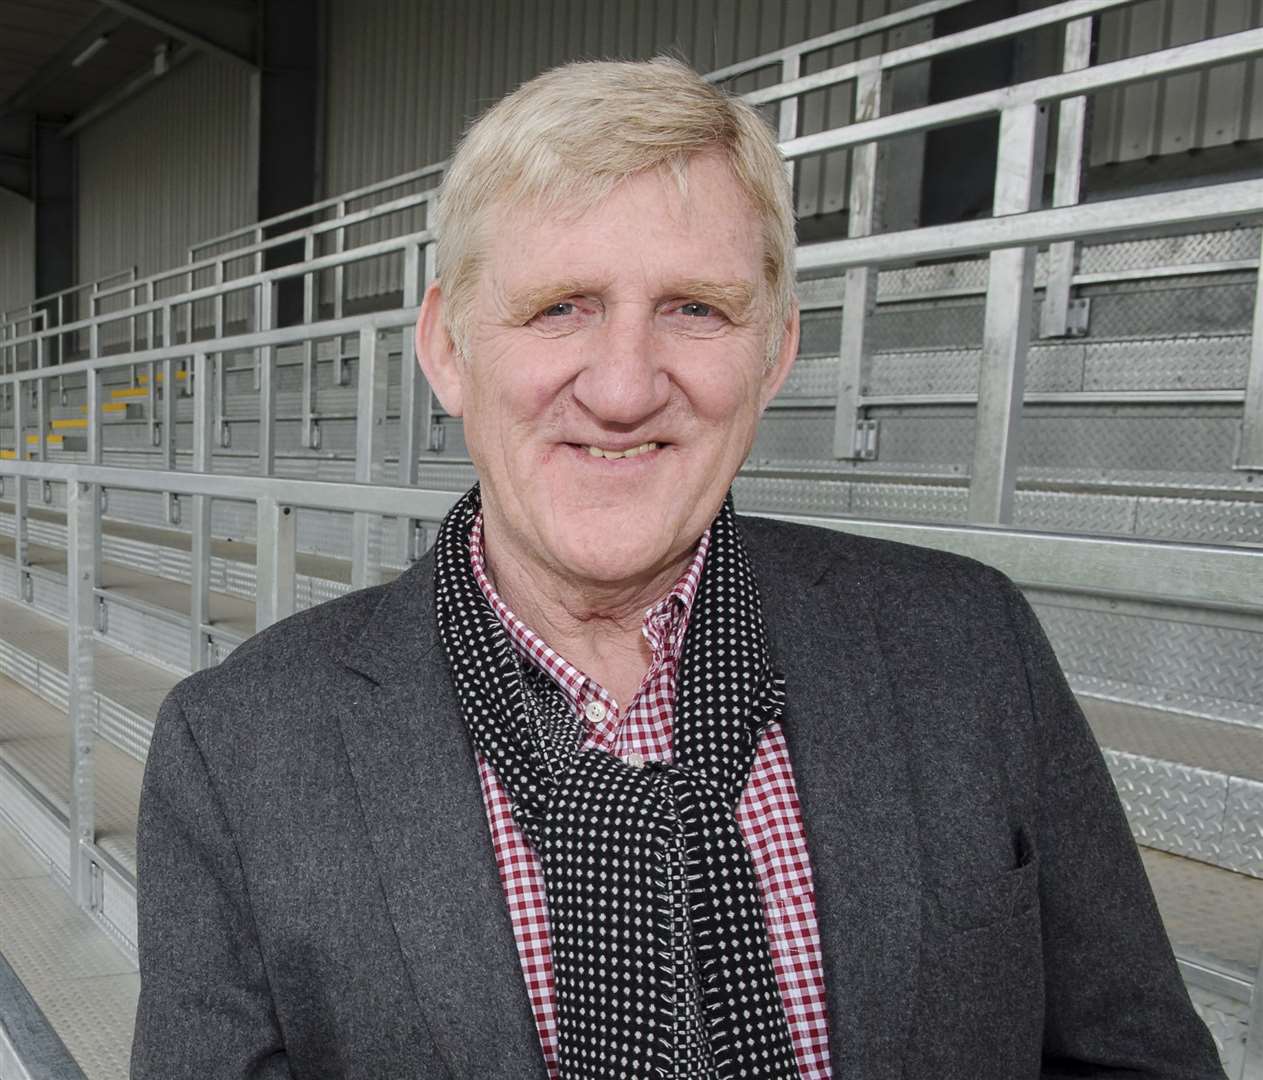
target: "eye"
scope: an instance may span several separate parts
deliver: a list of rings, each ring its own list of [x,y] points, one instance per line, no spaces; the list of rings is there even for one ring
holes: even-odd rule
[[[702,302],[685,302],[679,309],[683,315],[699,318],[705,318],[717,313],[716,309],[709,305]]]
[[[552,304],[545,308],[540,313],[540,317],[562,317],[574,314],[576,310],[576,304],[572,301],[561,301]]]

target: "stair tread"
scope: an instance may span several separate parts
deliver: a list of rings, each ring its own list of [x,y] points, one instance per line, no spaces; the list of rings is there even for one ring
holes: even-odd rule
[[[1263,783],[1263,729],[1163,710],[1081,695],[1079,699],[1099,743],[1106,748],[1177,763]]]

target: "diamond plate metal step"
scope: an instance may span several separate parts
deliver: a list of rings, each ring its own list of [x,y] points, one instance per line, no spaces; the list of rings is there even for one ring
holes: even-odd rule
[[[139,984],[135,961],[120,950],[91,918],[78,910],[63,889],[49,875],[49,866],[31,854],[28,841],[0,808],[0,966],[0,1027],[21,1032],[23,1019],[36,1026],[36,1008],[52,1031],[27,1031],[24,1037],[10,1040],[14,1059],[21,1051],[24,1071],[6,1057],[5,1039],[0,1032],[0,1076],[34,1080],[126,1080]]]
[[[1138,843],[1263,880],[1263,729],[1211,720],[1081,695],[1080,700],[1104,753]]]

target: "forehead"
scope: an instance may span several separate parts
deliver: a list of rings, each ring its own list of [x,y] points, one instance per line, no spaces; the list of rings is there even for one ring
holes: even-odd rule
[[[504,287],[548,277],[622,279],[631,277],[742,280],[756,286],[761,279],[763,236],[753,205],[721,156],[706,153],[689,161],[681,180],[666,169],[645,170],[621,181],[590,205],[560,197],[554,205],[500,203],[490,211],[484,249],[486,276],[492,284]]]

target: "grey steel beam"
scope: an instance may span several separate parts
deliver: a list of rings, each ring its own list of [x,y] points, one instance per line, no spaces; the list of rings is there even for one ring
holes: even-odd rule
[[[72,62],[99,38],[108,36],[124,22],[123,16],[118,12],[106,10],[99,12],[75,34],[16,90],[0,104],[0,118],[21,111],[37,112],[34,103],[36,95],[47,86],[66,79],[72,66]]]
[[[210,539],[210,495],[199,493],[192,496],[191,544],[190,643],[190,671],[197,671],[205,667],[208,659],[207,637],[203,628],[210,622],[209,605]],[[193,400],[194,411],[192,468],[196,474],[211,472],[212,454],[213,387],[211,355],[201,351],[195,358],[193,372],[194,383]]]
[[[153,83],[193,57],[195,50],[190,46],[185,45],[172,50],[161,67],[155,64],[149,64],[130,80],[100,99],[96,103],[74,117],[59,130],[62,138],[68,138],[145,90]]]
[[[1035,248],[1028,246],[991,251],[989,258],[989,272],[975,424],[975,443],[969,495],[968,521],[978,524],[1007,524],[1011,519],[1019,447],[1018,442],[1033,299]],[[1047,108],[1029,103],[1005,112],[1001,120],[993,211],[995,218],[1028,212],[1037,199],[1042,181]]]
[[[295,611],[296,538],[296,512],[291,506],[281,505],[274,496],[264,496],[257,501],[256,586],[256,630],[261,630]]]
[[[1078,204],[1080,193],[1088,101],[1084,96],[1062,99],[1059,103],[1053,207]],[[1065,337],[1069,331],[1068,316],[1071,290],[1076,258],[1076,243],[1072,240],[1051,244],[1047,258],[1047,269],[1041,318],[1041,337]],[[1063,72],[1085,69],[1090,63],[1094,19],[1087,17],[1067,24],[1064,35]]]
[[[104,6],[155,29],[200,51],[245,67],[252,71],[256,70],[256,30],[257,14],[253,5],[226,3],[220,0],[99,0]]]
[[[399,330],[400,354],[400,406],[397,480],[400,486],[410,487],[416,484],[421,447],[419,442],[423,428],[422,411],[430,407],[428,387],[423,380],[415,352],[415,335],[409,325]],[[423,263],[423,249],[414,244],[405,251],[403,301],[406,306],[418,305],[428,279],[422,265],[428,266],[428,257]],[[412,544],[410,519],[401,518],[397,532],[398,553],[401,565],[406,565]],[[433,244],[424,246],[427,255]]]
[[[1235,467],[1240,470],[1263,471],[1263,268],[1256,277],[1250,355],[1245,394],[1240,442]]]
[[[68,698],[67,709],[69,722],[71,783],[69,824],[71,893],[80,908],[91,911],[93,900],[91,852],[95,844],[95,788],[94,765],[95,665],[96,550],[99,533],[99,510],[97,486],[73,480],[67,484],[67,584]]]

